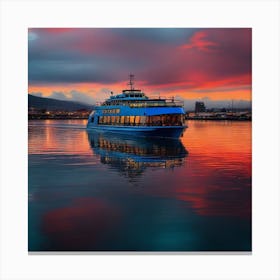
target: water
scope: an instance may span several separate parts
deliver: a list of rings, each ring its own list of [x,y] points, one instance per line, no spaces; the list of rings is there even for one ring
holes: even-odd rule
[[[28,239],[29,251],[193,251],[251,251],[251,122],[201,121],[188,121],[189,126],[182,139],[177,141],[138,139],[128,136],[89,133],[85,130],[86,120],[51,120],[39,121],[29,121],[29,184]]]

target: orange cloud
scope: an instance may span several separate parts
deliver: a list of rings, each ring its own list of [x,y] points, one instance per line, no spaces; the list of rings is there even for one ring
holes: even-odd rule
[[[213,81],[214,82],[209,81],[195,89],[190,88],[188,83],[165,84],[158,86],[139,86],[136,88],[140,88],[148,95],[177,96],[187,99],[200,99],[206,97],[212,100],[243,100],[250,101],[252,98],[252,92],[250,86],[248,88],[240,86],[232,87],[225,87],[226,81],[219,81],[221,82]],[[121,92],[127,85],[123,82],[115,84],[105,84],[87,83],[69,84],[31,85],[28,88],[29,94],[41,92],[43,97],[50,97],[53,92],[61,92],[70,97],[69,93],[73,90],[78,91],[90,97],[100,100],[102,100],[109,96],[111,91],[112,91],[116,94]]]

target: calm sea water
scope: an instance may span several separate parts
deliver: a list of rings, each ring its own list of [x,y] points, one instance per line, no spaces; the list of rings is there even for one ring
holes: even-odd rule
[[[251,251],[251,122],[201,121],[188,121],[189,127],[179,141],[139,139],[129,136],[89,133],[85,130],[86,120],[37,120],[29,122],[29,144],[28,171],[29,177],[28,198],[29,202],[28,221],[28,237],[29,251]]]

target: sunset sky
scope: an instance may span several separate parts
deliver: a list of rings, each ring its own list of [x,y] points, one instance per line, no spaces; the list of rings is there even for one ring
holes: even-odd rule
[[[135,87],[141,89],[148,95],[175,96],[183,99],[190,104],[198,100],[204,100],[207,106],[226,106],[233,101],[236,106],[248,106],[251,102],[252,78],[252,31],[248,28],[30,28],[28,35],[28,64],[29,94],[63,100],[73,100],[91,104],[109,97],[111,91],[118,93],[123,89],[127,88],[128,76],[131,73],[135,75]]]

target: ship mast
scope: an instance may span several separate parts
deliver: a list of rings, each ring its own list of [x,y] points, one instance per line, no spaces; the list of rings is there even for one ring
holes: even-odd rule
[[[134,90],[134,86],[133,88],[134,82],[134,76],[135,75],[131,74],[130,73],[129,78],[130,79],[128,85],[130,85],[130,89],[131,91]]]

